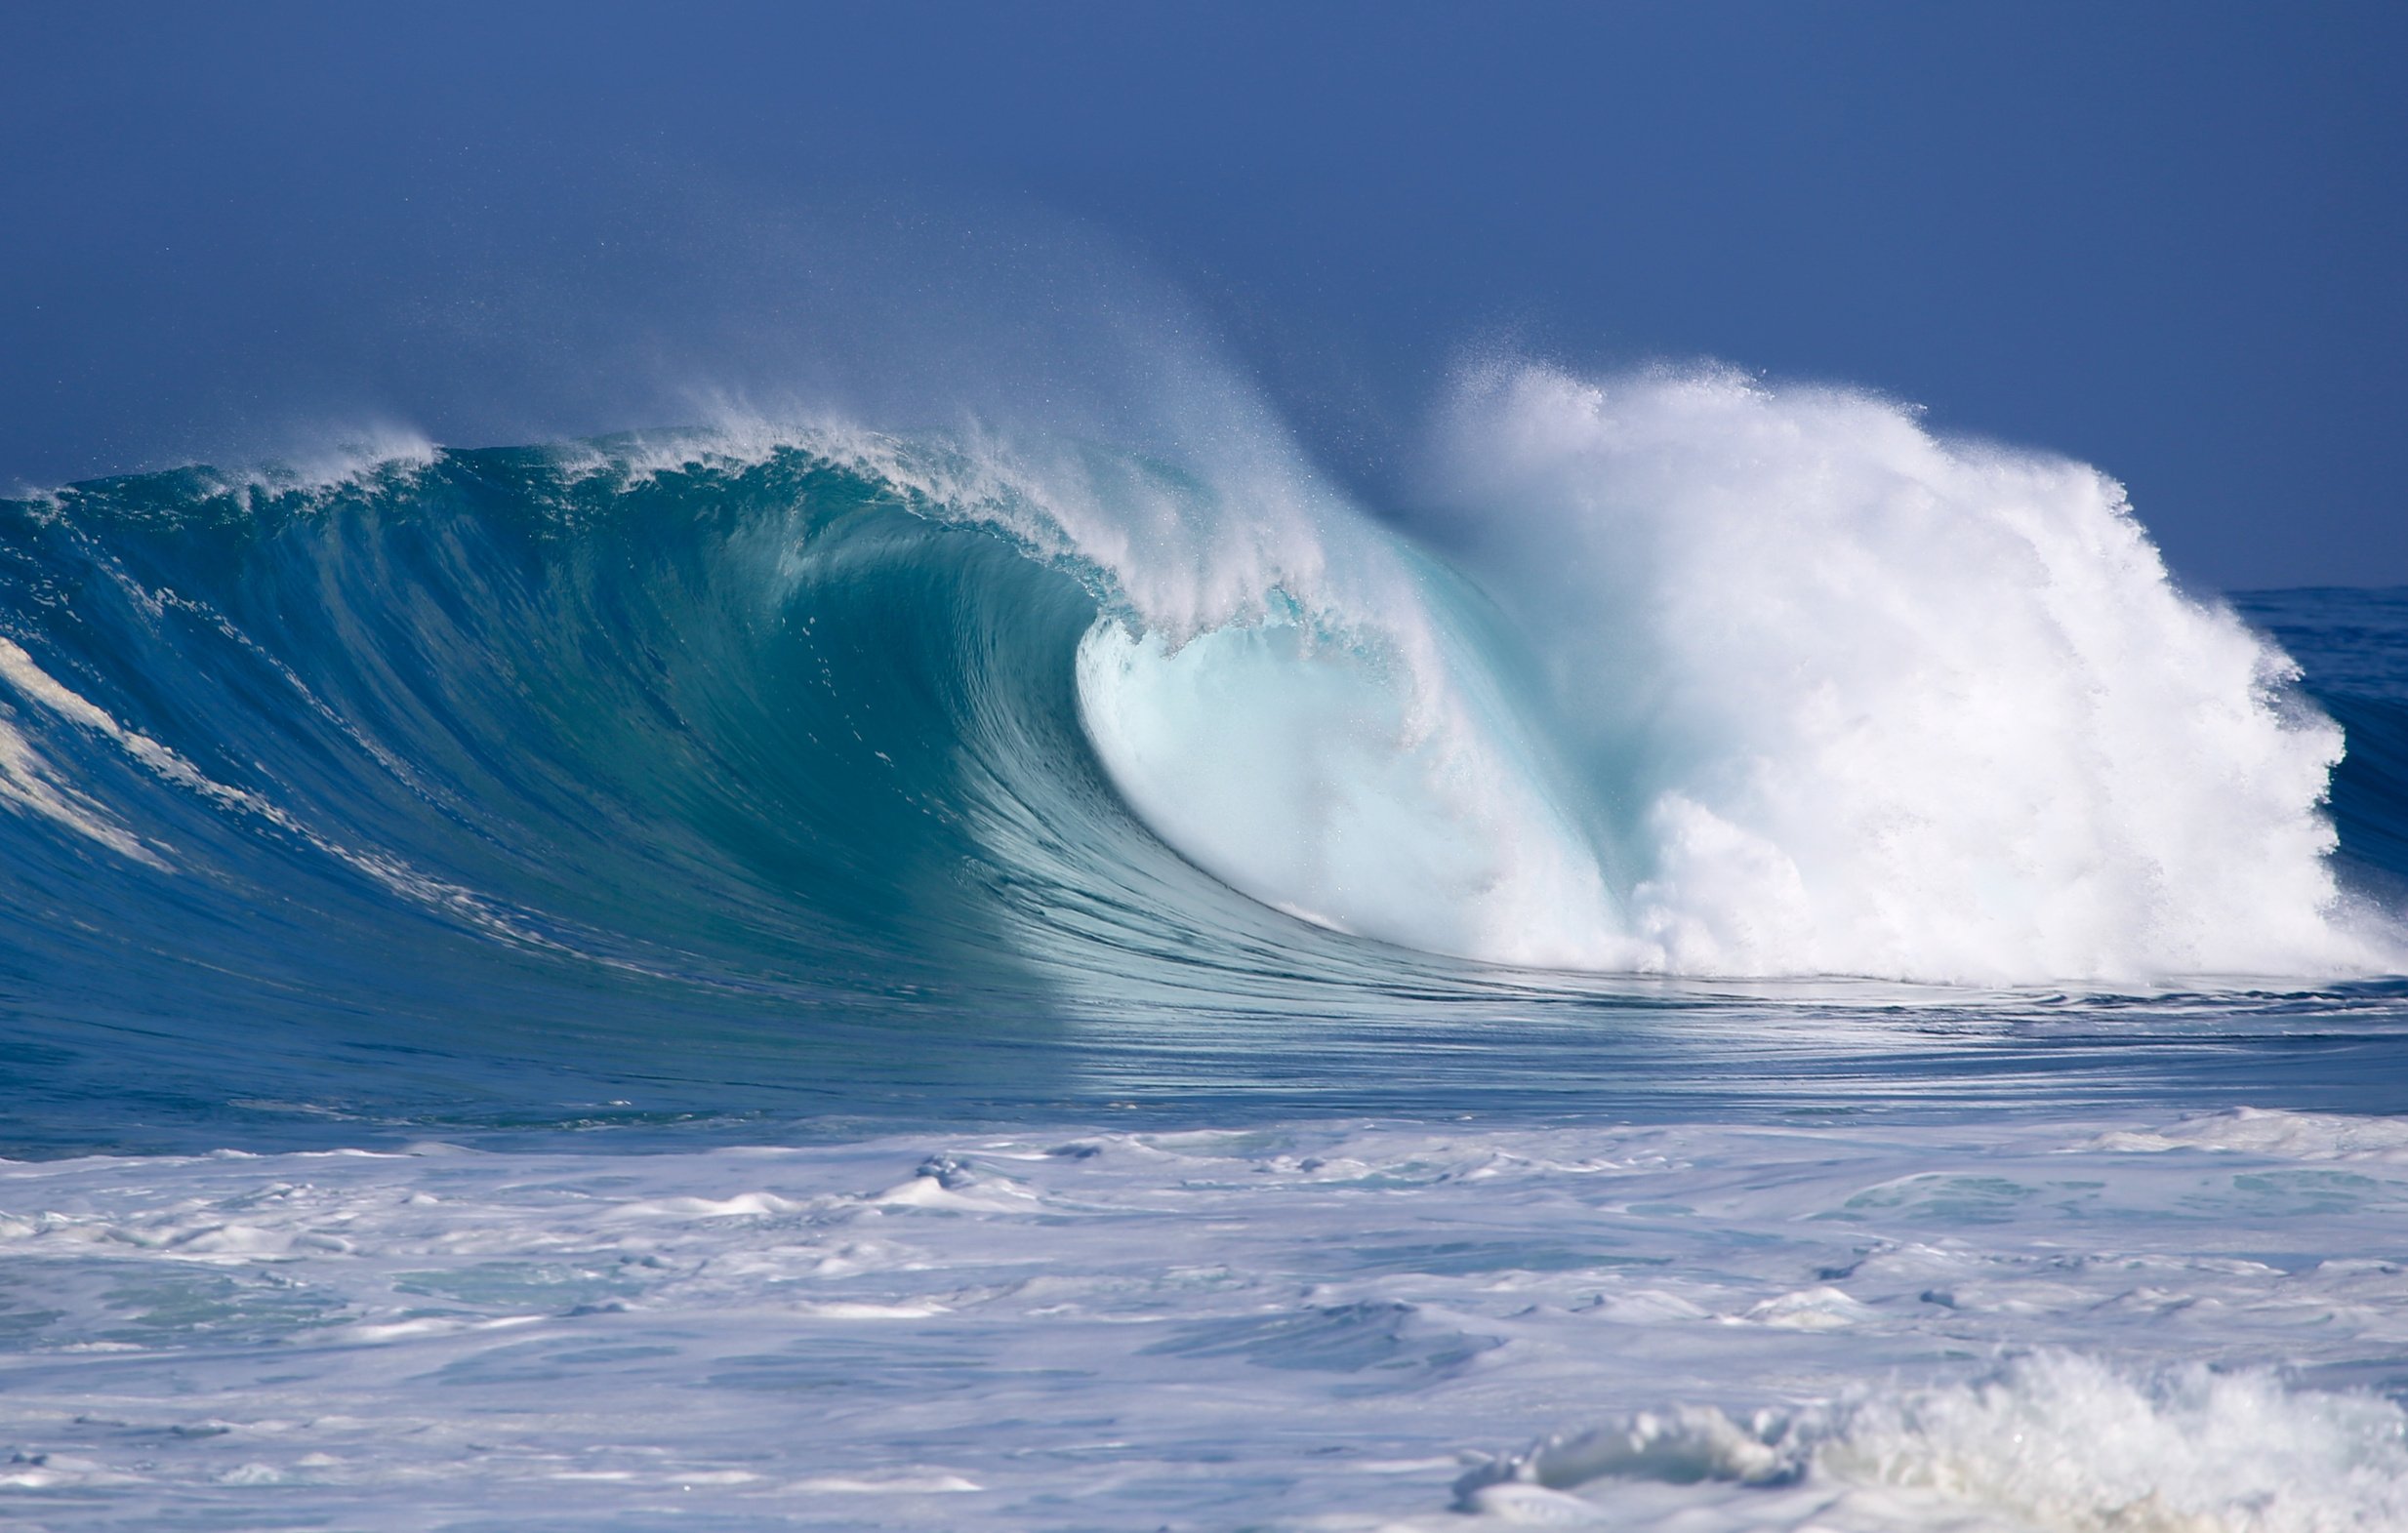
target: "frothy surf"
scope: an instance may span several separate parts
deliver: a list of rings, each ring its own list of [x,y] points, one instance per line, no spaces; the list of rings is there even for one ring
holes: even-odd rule
[[[2366,1254],[2393,1246],[2408,1190],[2393,1165],[2336,1168],[2313,1145],[2386,1131],[2381,1120],[2265,1112],[1911,1126],[1408,1127],[1295,1121],[1234,1132],[1018,1131],[644,1154],[579,1149],[105,1158],[0,1165],[0,1502],[61,1529],[279,1512],[358,1528],[631,1525],[1102,1526],[1463,1529],[1501,1524],[1804,1533],[2377,1533],[2408,1515],[2408,1419],[2397,1404],[2408,1312],[2396,1262]]]
[[[1988,1379],[1938,1389],[1866,1390],[1856,1399],[1797,1412],[1762,1411],[1740,1422],[1711,1406],[1641,1412],[1612,1427],[1554,1436],[1468,1472],[1456,1487],[1459,1510],[1505,1525],[1631,1525],[1609,1512],[1613,1481],[1757,1488],[1758,1496],[1723,1495],[1721,1518],[1688,1507],[1684,1527],[1904,1529],[1942,1526],[2057,1533],[2336,1533],[2396,1526],[2408,1518],[2408,1414],[2387,1398],[2294,1390],[2268,1369],[2218,1373],[2201,1364],[2122,1370],[2075,1352],[2042,1352],[2016,1360]]]

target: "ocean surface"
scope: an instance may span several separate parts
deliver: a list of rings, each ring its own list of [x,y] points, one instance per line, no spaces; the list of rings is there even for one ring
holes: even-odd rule
[[[477,451],[390,437],[309,464],[117,477],[0,503],[0,1519],[62,1529],[1482,1529],[2294,1533],[2408,1528],[2408,590],[2184,591],[2111,480],[2079,463],[1936,435],[1895,402],[1694,368],[1599,379],[1524,366],[1477,378],[1434,433],[1409,507],[1361,506],[1270,424],[1166,441],[733,417],[691,429]]]

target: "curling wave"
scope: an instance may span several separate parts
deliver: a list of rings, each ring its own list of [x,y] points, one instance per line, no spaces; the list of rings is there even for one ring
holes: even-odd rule
[[[87,484],[0,507],[0,833],[19,986],[125,1018],[298,995],[442,1025],[464,939],[493,957],[475,980],[507,1010],[561,1015],[617,987],[699,988],[796,1003],[954,992],[1098,998],[1481,983],[1479,966],[1614,974],[1869,976],[1978,984],[2365,974],[2397,967],[2383,921],[2344,891],[2325,796],[2344,740],[2270,639],[2175,587],[2114,483],[2081,464],[1939,439],[1889,401],[1698,371],[1595,381],[1526,367],[1475,380],[1453,411],[1423,509],[1379,520],[1326,485],[1283,439],[1210,442],[1178,460],[1073,440],[889,436],[826,425],[723,430],[505,451],[415,450],[342,473],[224,475],[201,469]],[[2395,783],[2363,788],[2355,852],[2381,866],[2399,832]]]

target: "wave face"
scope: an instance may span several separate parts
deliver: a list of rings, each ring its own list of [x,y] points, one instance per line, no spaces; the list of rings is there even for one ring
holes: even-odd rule
[[[888,1067],[900,1005],[921,1029],[1005,1030],[1211,1004],[1356,1012],[1450,996],[1596,995],[1645,976],[2129,986],[2242,976],[2320,983],[2397,970],[2388,923],[2355,894],[2405,869],[2397,690],[2358,688],[2338,706],[2372,744],[2327,809],[2344,733],[2266,635],[2176,588],[2113,482],[2079,464],[1940,440],[1884,400],[1697,372],[1594,382],[1531,368],[1480,380],[1452,412],[1424,511],[1381,521],[1360,511],[1273,434],[1170,459],[1076,439],[904,438],[829,425],[739,428],[505,451],[384,450],[365,463],[237,477],[201,469],[86,484],[0,509],[0,825],[12,984],[22,1012],[139,1037],[161,1093],[184,1070],[222,1099],[226,1036],[189,1020],[241,1018],[244,1063],[271,1098],[282,1051],[344,1052],[404,1091],[412,1056],[469,1051],[550,1069],[565,1027],[587,1066],[669,1027],[735,1059],[799,1015],[855,1084]]]

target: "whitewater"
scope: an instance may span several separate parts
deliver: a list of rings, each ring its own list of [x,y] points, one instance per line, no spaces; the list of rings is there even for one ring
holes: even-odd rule
[[[393,435],[319,462],[133,474],[0,501],[0,1514],[42,1528],[1615,1528],[2303,1533],[2408,1527],[2408,593],[2189,591],[2175,581],[2116,482],[2085,464],[1938,432],[1900,402],[1700,365],[1603,375],[1499,360],[1459,378],[1392,504],[1344,490],[1245,389],[1224,380],[1144,430],[718,407],[707,426],[477,450]]]

